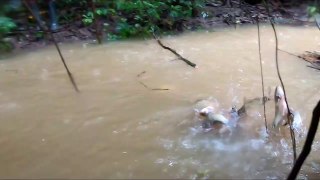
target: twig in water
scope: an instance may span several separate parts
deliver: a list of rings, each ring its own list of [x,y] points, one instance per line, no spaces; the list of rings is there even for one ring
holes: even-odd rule
[[[277,34],[273,20],[270,14],[269,6],[268,2],[269,4],[268,0],[263,0],[269,17],[269,20],[273,30],[275,38],[275,55],[277,74],[284,92],[284,94],[286,105],[288,110],[288,114],[287,117],[290,128],[290,134],[292,142],[293,150],[293,162],[297,161],[296,160],[296,143],[294,130],[292,126],[291,118],[289,117],[293,117],[292,113],[290,110],[286,95],[285,87],[280,74],[278,60],[278,39]]]
[[[136,76],[139,77],[146,73],[146,71],[143,71]]]
[[[149,87],[144,83],[138,80],[139,83],[147,89],[150,90],[171,90],[167,88],[151,88]]]
[[[260,31],[259,20],[257,15],[256,19],[258,34],[258,40],[259,52],[260,68],[261,81],[262,85],[262,92],[264,113],[265,128],[267,133],[268,133],[267,123],[266,116],[266,108],[264,99],[265,95],[264,90],[264,83],[263,72],[262,63],[261,50],[261,46]]]
[[[318,70],[320,70],[320,67],[318,67],[307,65],[307,67],[312,68]]]
[[[190,61],[186,59],[179,54],[174,50],[173,49],[162,44],[163,43],[159,40],[160,39],[156,37],[154,33],[153,32],[153,36],[154,38],[161,47],[172,52],[174,54],[181,60],[183,61],[192,67],[195,68],[197,67],[195,63],[193,63]]]
[[[154,89],[150,89],[153,90],[171,90],[167,88],[152,88]]]
[[[278,50],[293,56],[300,58],[303,58],[301,56],[297,55],[294,54],[284,50],[280,49],[278,49]]]
[[[64,58],[61,52],[57,42],[56,41],[50,29],[42,24],[38,18],[35,18],[37,21],[41,29],[45,32],[51,37],[58,52],[62,62],[67,72],[69,78],[73,86],[77,93],[79,90],[73,77],[71,72],[70,71],[67,66]],[[33,12],[29,5],[26,1],[27,0],[23,0],[23,2],[26,7],[32,15],[34,17],[36,17]]]
[[[287,179],[290,180],[296,179],[297,175],[299,172],[305,160],[308,156],[311,150],[311,149],[315,135],[316,134],[320,118],[320,100],[315,108],[314,107],[312,119],[309,128],[306,140],[303,148],[301,153],[295,163]]]
[[[137,81],[142,85],[147,89],[150,89],[147,85],[140,81]]]

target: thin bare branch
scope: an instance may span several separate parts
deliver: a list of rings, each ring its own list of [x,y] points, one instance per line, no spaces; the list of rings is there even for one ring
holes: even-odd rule
[[[145,88],[150,90],[150,89],[147,85],[140,81],[138,81],[141,85],[145,87]]]
[[[165,91],[166,90],[171,90],[167,88],[153,88],[150,90],[161,90]]]
[[[37,22],[42,30],[47,33],[54,43],[55,46],[59,54],[61,60],[67,72],[69,78],[73,86],[77,93],[79,90],[75,81],[72,74],[69,69],[62,54],[57,42],[56,41],[50,29],[43,24],[42,24],[38,18],[34,18],[38,21]],[[26,7],[31,14],[35,17],[35,16],[32,10],[29,5],[26,1],[27,0],[23,0],[23,2]]]
[[[136,76],[139,77],[146,73],[146,71],[143,71]]]
[[[275,38],[275,55],[277,74],[284,92],[284,96],[286,104],[288,111],[287,119],[290,127],[290,134],[292,142],[293,150],[293,162],[297,161],[296,160],[297,155],[296,154],[296,143],[294,130],[292,126],[292,122],[290,117],[293,117],[293,115],[289,107],[289,105],[287,99],[286,93],[283,81],[280,73],[278,59],[278,38],[273,19],[270,14],[269,5],[269,4],[268,0],[264,0],[264,2],[269,18],[269,20],[273,30]]]
[[[259,52],[260,68],[261,81],[262,87],[262,95],[263,95],[262,97],[264,98],[265,97],[264,88],[264,82],[263,69],[262,65],[261,48],[261,44],[260,31],[259,20],[257,15],[256,19],[258,34],[258,40]],[[267,134],[268,132],[267,124],[266,115],[266,108],[265,104],[264,99],[263,100],[264,115],[265,127]]]
[[[280,49],[278,50],[288,54],[304,60],[305,61],[311,64],[312,65],[307,65],[307,67],[312,68],[318,70],[320,70],[320,66],[313,62],[307,60],[306,57],[298,55],[296,55],[287,51]],[[314,53],[307,51],[306,51],[307,53],[312,54]]]
[[[304,162],[308,156],[311,150],[312,145],[317,131],[320,118],[320,100],[315,108],[314,108],[312,117],[311,124],[310,124],[306,140],[303,148],[302,151],[294,165],[287,179],[290,180],[296,179],[297,176]]]
[[[301,56],[297,55],[296,55],[285,50],[279,49],[278,50],[293,56],[300,58],[303,58]]]
[[[198,67],[197,66],[196,64],[183,57],[179,54],[173,49],[164,45],[163,44],[160,40],[160,39],[156,37],[154,33],[153,32],[153,36],[154,38],[161,47],[172,52],[174,54],[181,60],[188,64],[190,66],[194,68]]]
[[[138,80],[139,83],[144,87],[149,90],[160,91],[158,90],[162,91],[167,90],[171,90],[167,88],[151,88],[147,85],[141,81]]]
[[[307,67],[312,68],[318,70],[320,70],[320,67],[313,66],[307,65]]]

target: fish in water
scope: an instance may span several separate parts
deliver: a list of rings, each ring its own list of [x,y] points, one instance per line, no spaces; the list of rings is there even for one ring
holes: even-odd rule
[[[231,130],[229,126],[229,119],[228,119],[223,115],[218,113],[214,113],[214,109],[211,105],[200,110],[198,113],[200,117],[200,119],[202,123],[202,128],[205,129],[212,129],[219,130],[217,131],[221,134],[228,132],[231,132]]]
[[[252,99],[248,99],[245,97],[244,96],[243,104],[238,110],[235,105],[232,107],[231,112],[232,112],[238,115],[238,117],[241,117],[247,113],[247,109],[252,108],[252,107],[262,105],[266,103],[271,100],[271,87],[269,87],[268,90],[268,96],[261,97],[257,97]]]
[[[289,118],[289,119],[292,123],[293,128],[297,130],[301,125],[302,123],[301,117],[299,112],[295,111],[292,111],[294,110],[290,108],[290,111],[289,111],[288,112],[287,104],[285,100],[284,92],[281,86],[277,86],[275,90],[274,96],[275,108],[275,116],[273,122],[273,128],[278,127],[280,124],[283,125],[283,126],[288,124],[288,119],[287,117],[289,112],[291,114]]]
[[[285,120],[288,113],[287,105],[284,96],[284,92],[281,86],[277,86],[275,90],[274,96],[275,108],[275,118],[274,116],[273,126],[274,128],[279,126],[279,124],[284,125],[286,124],[286,120]]]
[[[257,97],[252,99],[246,100],[248,99],[244,98],[244,103],[239,110],[238,108],[237,110],[236,106],[233,106],[231,112],[236,112],[236,114],[240,117],[241,117],[246,114],[248,108],[252,107],[253,106],[262,105],[267,102],[271,100],[269,97],[265,96],[263,98],[259,97]]]
[[[231,127],[235,127],[237,126],[237,122],[242,116],[246,114],[246,109],[251,107],[254,106],[260,105],[270,100],[270,98],[265,96],[264,98],[259,97],[247,100],[248,99],[244,98],[244,103],[242,107],[241,107],[238,111],[234,105],[231,110],[231,111],[226,114],[226,116],[214,112],[214,107],[206,103],[208,105],[200,110],[195,109],[196,112],[199,116],[202,123],[203,130],[204,129],[219,129],[219,133],[226,131],[231,131]]]

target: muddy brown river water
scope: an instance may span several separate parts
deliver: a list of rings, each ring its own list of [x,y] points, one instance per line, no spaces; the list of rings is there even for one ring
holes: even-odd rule
[[[199,122],[194,117],[194,108],[197,101],[205,99],[218,102],[220,110],[229,110],[233,104],[241,107],[244,97],[251,98],[262,96],[258,55],[257,31],[255,26],[246,26],[236,29],[219,29],[213,32],[192,32],[177,36],[164,37],[162,41],[198,65],[198,69],[193,69],[180,60],[176,60],[174,55],[158,46],[154,40],[112,42],[99,46],[88,43],[62,44],[63,53],[80,89],[81,93],[76,93],[72,87],[57,53],[52,46],[34,51],[18,53],[0,62],[0,178],[214,178],[281,179],[286,177],[292,167],[292,153],[290,139],[284,127],[280,131],[272,129],[268,140],[263,134],[264,125],[261,106],[253,107],[246,118],[240,122],[240,129],[229,137],[221,137],[211,133],[204,133]],[[320,97],[320,73],[307,67],[307,63],[286,53],[279,52],[280,69],[285,85],[290,106],[301,113],[304,129],[308,128],[312,110]],[[320,33],[316,27],[294,27],[278,26],[279,48],[296,54],[320,49]],[[263,66],[264,70],[266,91],[279,84],[275,67],[273,34],[269,25],[262,25],[261,29]],[[299,176],[306,179],[320,176],[320,145],[318,132],[312,151]],[[272,101],[266,104],[267,121],[270,129],[274,114],[274,105]],[[304,130],[297,139],[299,153],[304,142],[306,132]],[[154,91],[146,89],[138,80],[152,88],[168,88],[168,91]],[[145,73],[137,77],[143,70]]]

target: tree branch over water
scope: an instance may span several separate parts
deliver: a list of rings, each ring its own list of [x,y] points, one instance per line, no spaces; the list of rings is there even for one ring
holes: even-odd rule
[[[281,51],[290,55],[294,56],[298,58],[300,58],[307,62],[311,64],[312,65],[307,65],[307,67],[312,68],[318,70],[320,70],[320,65],[319,65],[316,63],[318,60],[314,62],[311,61],[313,60],[308,60],[308,55],[310,55],[311,59],[313,55],[315,55],[318,57],[313,57],[317,59],[320,57],[320,55],[318,53],[306,51],[309,54],[305,55],[296,55],[287,51],[280,49],[278,50]]]
[[[293,115],[291,111],[290,110],[289,105],[287,99],[285,88],[280,72],[279,68],[278,57],[278,38],[274,23],[274,21],[270,13],[269,5],[269,1],[267,0],[263,0],[264,3],[269,17],[269,20],[273,30],[275,38],[275,55],[277,74],[284,92],[284,96],[286,104],[288,111],[287,119],[290,127],[290,134],[292,142],[293,150],[293,162],[297,161],[296,160],[297,155],[296,154],[296,143],[294,130],[292,126],[292,122],[290,117],[292,117],[292,121],[293,119]]]
[[[179,54],[173,49],[167,46],[163,45],[163,44],[158,37],[157,38],[153,32],[153,36],[154,38],[161,47],[167,50],[168,50],[174,54],[181,60],[188,64],[190,66],[194,68],[198,67],[197,66],[196,64],[183,57]]]
[[[312,119],[310,124],[309,129],[305,143],[301,153],[298,158],[293,167],[287,179],[290,180],[296,179],[297,175],[299,172],[304,162],[310,153],[314,138],[317,131],[320,118],[320,100],[315,108],[314,107]]]
[[[44,25],[42,24],[38,18],[35,18],[41,29],[51,37],[58,52],[62,62],[68,74],[68,76],[76,92],[79,92],[79,90],[74,79],[72,74],[69,69],[61,52],[57,42],[56,41],[50,29]],[[29,5],[26,1],[27,0],[23,0],[23,2],[26,7],[33,17],[36,17],[33,12]]]

